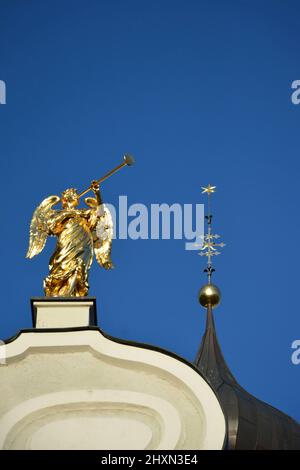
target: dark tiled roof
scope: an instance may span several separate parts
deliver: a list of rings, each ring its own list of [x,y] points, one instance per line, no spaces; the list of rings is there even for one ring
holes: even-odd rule
[[[208,308],[206,330],[201,345],[195,360],[196,366],[215,391],[223,408],[227,421],[227,449],[249,449],[253,450],[266,449],[300,449],[300,425],[287,415],[267,404],[255,398],[240,386],[228,367],[223,356],[216,334],[212,310]]]

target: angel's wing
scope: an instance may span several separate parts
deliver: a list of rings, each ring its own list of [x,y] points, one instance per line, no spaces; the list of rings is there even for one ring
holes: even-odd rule
[[[110,257],[112,244],[113,232],[113,222],[111,214],[109,210],[105,204],[102,204],[99,209],[99,215],[100,217],[96,226],[95,231],[96,236],[94,239],[94,251],[96,259],[100,266],[106,268],[104,269],[109,269],[113,267]]]
[[[33,214],[30,226],[30,238],[28,250],[25,258],[31,258],[40,253],[44,248],[49,231],[47,223],[52,212],[53,214],[52,206],[58,203],[60,199],[58,196],[50,196],[42,201]]]

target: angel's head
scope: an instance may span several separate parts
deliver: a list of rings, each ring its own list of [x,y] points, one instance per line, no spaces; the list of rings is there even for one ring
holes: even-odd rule
[[[62,205],[63,208],[70,209],[76,207],[79,203],[79,196],[75,188],[69,188],[62,193],[61,201]]]

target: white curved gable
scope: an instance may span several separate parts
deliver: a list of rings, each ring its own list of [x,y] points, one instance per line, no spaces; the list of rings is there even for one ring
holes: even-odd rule
[[[15,340],[6,345],[6,364],[0,365],[0,448],[5,449],[181,449],[221,449],[225,438],[225,419],[217,398],[209,386],[195,370],[184,362],[160,351],[127,344],[121,344],[104,336],[98,329],[89,329],[51,332],[47,331],[22,332]]]

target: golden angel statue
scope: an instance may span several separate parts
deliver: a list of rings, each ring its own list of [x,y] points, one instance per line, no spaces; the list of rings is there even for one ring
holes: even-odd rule
[[[30,238],[28,251],[26,257],[31,258],[38,254],[43,250],[48,236],[57,236],[57,242],[56,247],[49,264],[49,274],[44,281],[44,292],[47,297],[82,297],[88,295],[89,286],[88,281],[88,275],[93,259],[94,254],[100,266],[110,270],[113,266],[110,256],[113,232],[113,224],[111,215],[108,209],[102,202],[98,181],[93,181],[89,189],[80,194],[73,188],[65,190],[60,197],[56,196],[51,196],[44,199],[34,212],[30,227]],[[87,207],[82,209],[78,207],[80,196],[90,189],[94,192],[95,197],[88,197],[84,200]],[[61,202],[62,208],[54,210],[53,206]]]

